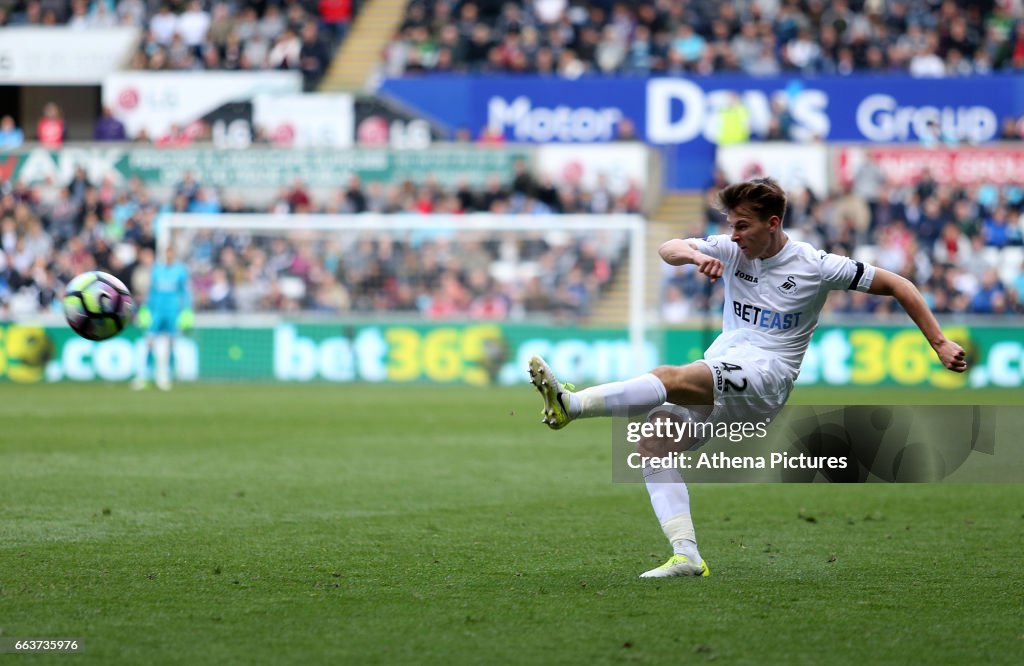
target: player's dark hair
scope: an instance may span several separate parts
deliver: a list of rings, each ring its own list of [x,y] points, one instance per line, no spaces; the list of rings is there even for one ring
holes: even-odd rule
[[[726,214],[740,207],[745,208],[762,220],[766,220],[773,216],[783,219],[786,211],[787,203],[786,193],[775,179],[768,177],[764,177],[733,184],[721,189],[716,196],[714,204],[717,209]]]

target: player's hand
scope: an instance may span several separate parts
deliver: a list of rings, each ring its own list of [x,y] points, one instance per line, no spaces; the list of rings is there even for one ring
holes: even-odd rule
[[[694,259],[694,264],[698,267],[698,272],[705,275],[710,278],[712,282],[716,280],[722,276],[724,269],[722,262],[718,259],[709,256],[701,253]]]
[[[967,369],[966,356],[965,351],[962,346],[950,340],[946,340],[933,347],[943,365],[948,369],[955,372],[962,373]]]
[[[152,322],[152,316],[148,307],[144,305],[137,311],[135,318],[135,322],[138,327],[144,329],[148,329]]]
[[[185,309],[178,315],[177,325],[180,331],[190,331],[194,325],[194,312],[190,309]]]

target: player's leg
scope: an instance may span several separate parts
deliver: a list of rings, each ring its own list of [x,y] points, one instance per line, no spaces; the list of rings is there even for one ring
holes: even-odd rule
[[[145,318],[144,322],[140,313],[140,320],[145,329],[144,336],[145,340],[144,353],[138,364],[138,370],[132,386],[136,390],[146,389],[147,382],[154,378],[155,370],[155,340],[160,334],[163,325],[159,313],[147,307],[145,311]]]
[[[171,341],[171,336],[166,333],[162,333],[154,339],[155,382],[158,389],[167,391],[171,388],[170,365]]]
[[[543,422],[553,429],[561,429],[574,419],[620,414],[632,408],[650,409],[667,402],[685,406],[713,404],[714,396],[712,373],[708,366],[699,362],[678,366],[660,366],[652,371],[629,380],[598,385],[576,392],[567,389],[557,378],[541,357],[535,356],[530,359],[529,369],[531,381],[544,398]]]
[[[145,389],[152,372],[153,354],[153,335],[148,329],[144,336],[144,343],[136,359],[136,374],[132,382],[132,388],[135,390],[141,390]]]
[[[530,362],[530,379],[544,399],[543,421],[553,429],[562,428],[573,419],[624,414],[633,409],[654,409],[667,401],[683,407],[693,407],[691,411],[682,410],[693,418],[707,419],[714,403],[714,381],[711,369],[703,361],[680,366],[660,366],[650,372],[629,380],[604,384],[573,392],[560,383],[543,359],[536,355]],[[644,573],[641,577],[708,576],[710,571],[697,549],[695,533],[691,517],[688,489],[677,469],[659,469],[647,464],[648,458],[664,456],[668,452],[649,439],[637,446],[644,460],[644,478],[656,516],[673,548],[673,556],[662,566]],[[683,448],[688,448],[697,442],[679,442]]]
[[[696,362],[707,369],[714,410],[695,407],[681,411],[670,406],[654,412],[655,416],[728,423],[739,422],[749,423],[762,422],[775,416],[785,403],[792,388],[792,382],[777,360],[753,348],[747,348],[726,358]],[[656,515],[673,549],[673,556],[663,565],[645,573],[641,577],[709,576],[707,566],[697,549],[696,537],[690,513],[689,493],[678,469],[653,469],[644,464],[645,480]],[[670,444],[674,443],[677,452],[702,443],[694,440],[667,443],[656,439],[646,439],[637,444],[644,461],[666,455]],[[674,386],[680,385],[680,380],[668,377],[665,381]]]
[[[673,550],[672,556],[660,566],[641,574],[641,578],[659,578],[681,576],[710,576],[708,567],[698,550],[696,536],[691,516],[689,492],[680,472],[677,468],[659,468],[648,464],[651,458],[661,458],[671,453],[689,449],[701,442],[691,438],[680,441],[665,439],[646,438],[638,443],[637,448],[642,457],[644,479],[656,517]],[[651,411],[650,417],[659,419],[684,420],[705,420],[711,409],[686,409],[668,405]]]
[[[153,322],[153,341],[154,377],[157,388],[164,390],[169,390],[171,386],[169,365],[171,336],[174,330],[175,320],[174,313],[162,308],[157,308],[152,312]]]

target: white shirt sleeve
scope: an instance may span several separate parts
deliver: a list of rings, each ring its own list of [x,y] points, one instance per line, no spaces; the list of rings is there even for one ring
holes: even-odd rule
[[[874,266],[843,256],[821,252],[821,275],[823,285],[830,290],[855,290],[863,292],[867,292],[871,286],[876,269]]]
[[[739,250],[737,244],[732,242],[729,235],[724,234],[722,235],[711,235],[705,238],[694,238],[688,239],[689,242],[695,243],[699,251],[707,255],[720,260],[724,264],[728,264],[738,256]]]

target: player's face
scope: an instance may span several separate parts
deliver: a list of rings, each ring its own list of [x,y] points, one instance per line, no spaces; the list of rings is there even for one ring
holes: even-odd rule
[[[740,206],[728,213],[727,220],[730,230],[732,241],[738,245],[742,253],[749,259],[762,258],[768,251],[772,242],[773,233],[778,227],[779,220],[774,215],[766,220],[761,219],[743,206]]]

